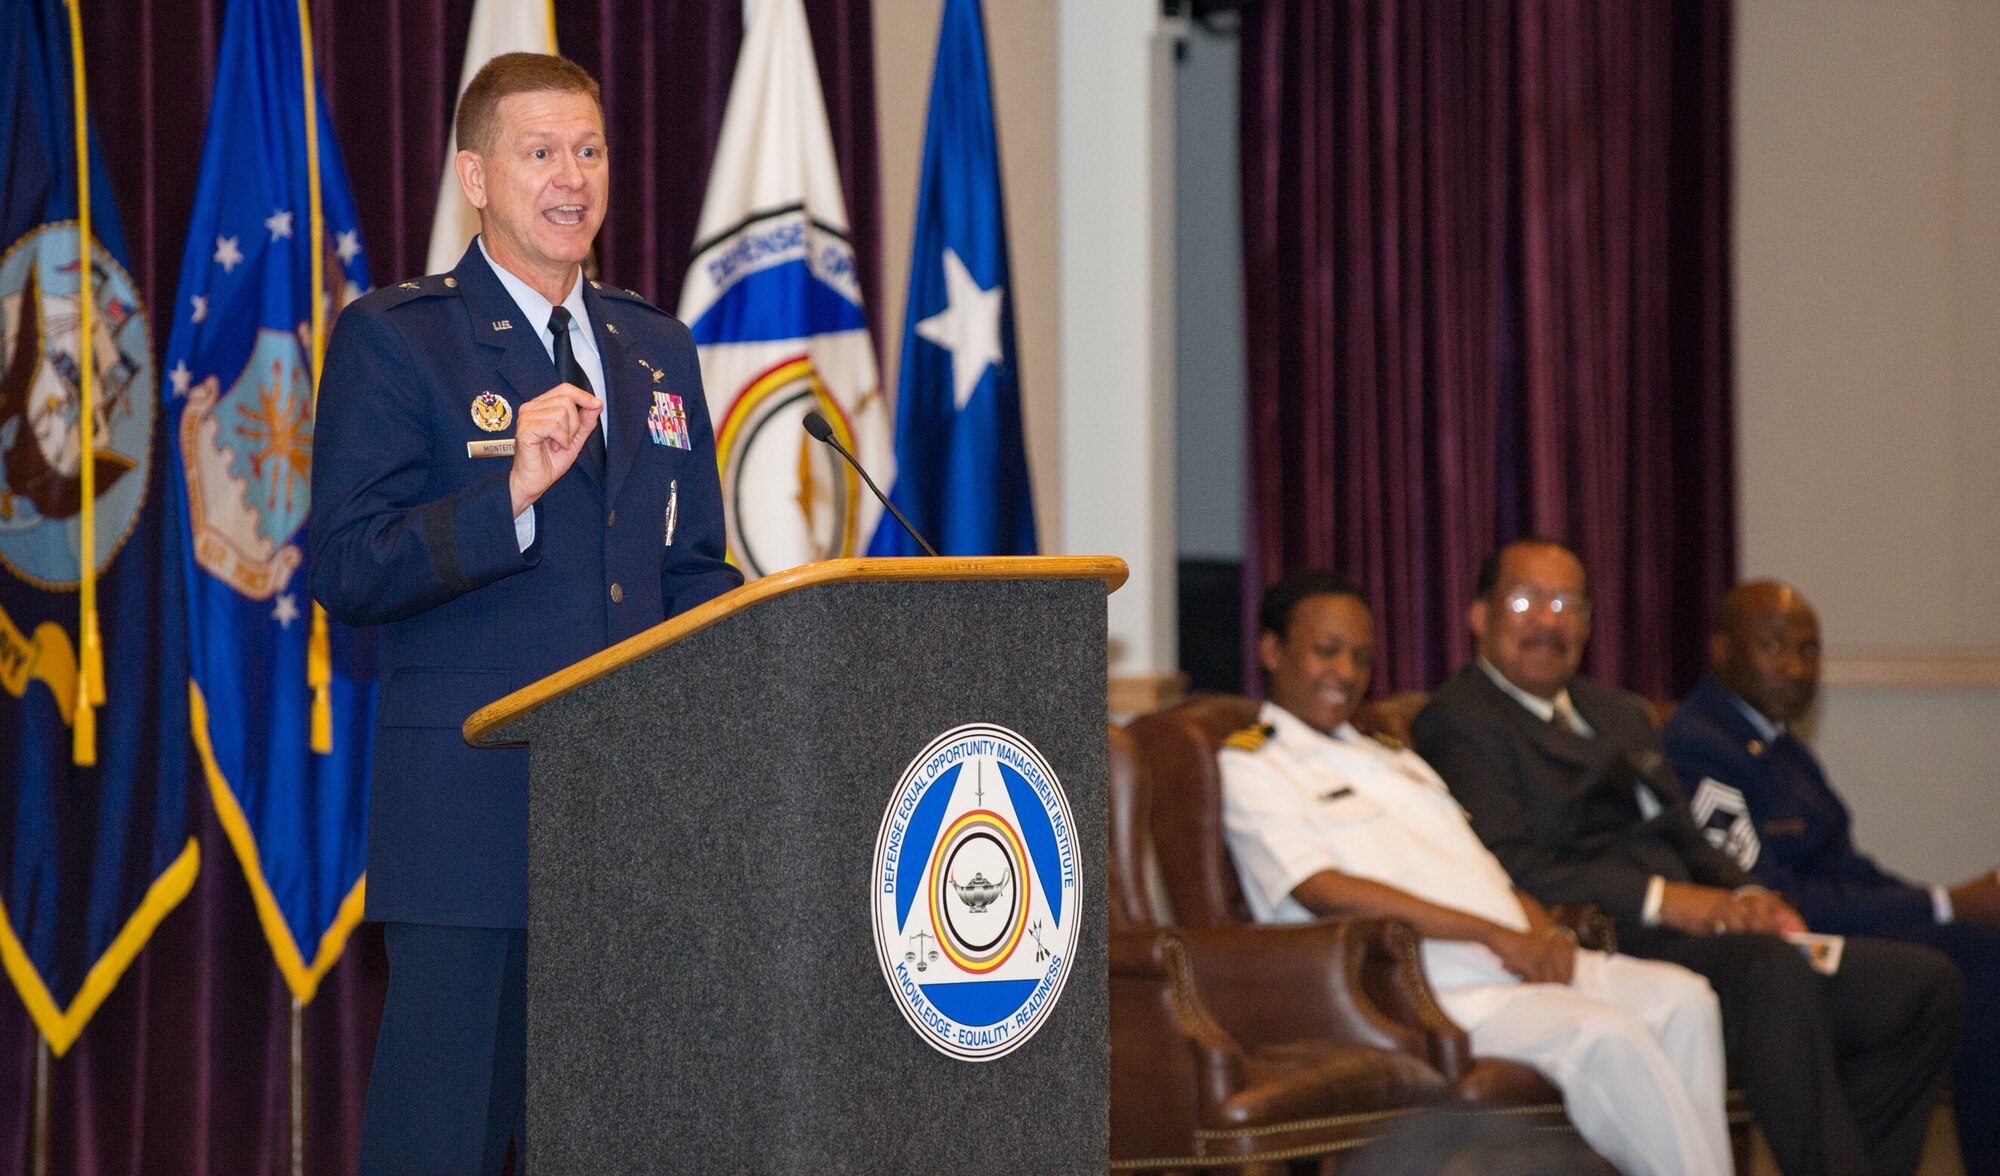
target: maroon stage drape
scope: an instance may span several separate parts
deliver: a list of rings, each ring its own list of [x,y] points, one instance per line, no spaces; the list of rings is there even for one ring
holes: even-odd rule
[[[1479,559],[1498,542],[1531,533],[1568,541],[1590,569],[1595,607],[1589,669],[1608,680],[1662,698],[1687,687],[1703,668],[1708,627],[1736,568],[1730,367],[1728,0],[1256,0],[1243,17],[1241,126],[1251,433],[1246,613],[1266,584],[1299,566],[1335,565],[1369,588],[1378,621],[1378,690],[1429,689],[1471,654],[1465,620]]]
[[[270,958],[239,865],[211,813],[201,831],[202,870],[192,895],[167,918],[68,1054],[49,1065],[48,1176],[275,1176],[292,1171],[290,995]],[[613,164],[612,205],[598,248],[603,275],[671,309],[677,303],[742,31],[741,7],[732,0],[555,0],[559,43],[602,81]],[[356,197],[374,277],[382,284],[422,273],[472,0],[312,0],[316,57]],[[92,115],[112,176],[141,292],[162,346],[198,172],[224,0],[94,0],[82,6]],[[365,924],[302,1017],[303,1171],[319,1176],[350,1172],[386,974],[379,933]],[[870,0],[807,0],[867,305],[880,307],[879,187]],[[0,999],[0,1172],[29,1172],[37,1045],[32,1024],[10,988]]]

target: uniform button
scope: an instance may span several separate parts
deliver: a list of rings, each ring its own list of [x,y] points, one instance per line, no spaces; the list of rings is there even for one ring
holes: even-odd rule
[[[621,603],[624,598],[624,591],[621,584],[613,583],[610,589],[610,594],[611,600],[615,603]]]
[[[607,520],[607,528],[615,526],[616,514],[615,509],[609,512]]]

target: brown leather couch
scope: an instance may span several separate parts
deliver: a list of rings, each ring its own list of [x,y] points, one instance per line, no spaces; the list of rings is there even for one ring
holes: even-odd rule
[[[1526,1066],[1471,1057],[1464,1033],[1439,1010],[1422,975],[1415,936],[1400,921],[1370,920],[1258,927],[1246,924],[1173,927],[1149,830],[1157,824],[1148,776],[1131,736],[1115,728],[1110,732],[1112,1105],[1111,1152],[1115,1170],[1235,1166],[1247,1171],[1280,1170],[1285,1161],[1334,1154],[1374,1139],[1417,1109],[1445,1105],[1499,1109],[1557,1127],[1567,1126],[1552,1088]]]

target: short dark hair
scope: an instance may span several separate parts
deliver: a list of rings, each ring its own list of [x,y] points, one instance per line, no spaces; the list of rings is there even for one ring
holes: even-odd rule
[[[1553,547],[1570,554],[1582,566],[1583,561],[1573,550],[1559,540],[1537,535],[1528,535],[1510,541],[1499,546],[1483,558],[1478,569],[1475,591],[1475,598],[1487,598],[1500,587],[1499,578],[1505,554],[1518,547]],[[1589,572],[1584,566],[1584,595],[1589,596]]]
[[[1323,595],[1351,597],[1367,608],[1370,601],[1357,583],[1334,570],[1321,568],[1311,568],[1290,573],[1266,589],[1261,601],[1258,615],[1260,630],[1271,633],[1282,639],[1286,638],[1296,609],[1305,599]]]
[[[561,56],[519,52],[499,55],[487,62],[467,85],[456,109],[456,141],[459,149],[485,152],[491,145],[499,104],[505,97],[519,93],[543,92],[576,93],[589,96],[603,115],[599,84],[580,66]]]

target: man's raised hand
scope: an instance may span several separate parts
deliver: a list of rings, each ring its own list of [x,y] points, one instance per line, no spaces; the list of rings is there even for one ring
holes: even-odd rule
[[[523,405],[517,415],[516,442],[509,483],[513,514],[519,516],[569,470],[597,424],[603,405],[596,397],[569,383],[562,383]]]

